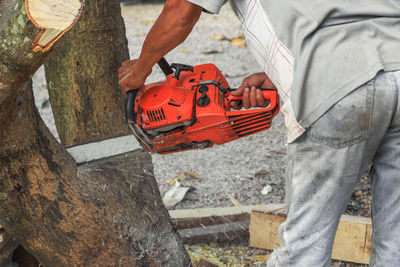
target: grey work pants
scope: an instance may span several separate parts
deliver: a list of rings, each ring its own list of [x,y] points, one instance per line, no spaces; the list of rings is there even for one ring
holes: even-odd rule
[[[296,141],[288,145],[288,160],[286,186],[288,216],[286,221],[281,225],[279,232],[283,245],[273,252],[266,266],[282,267],[296,266],[307,267],[330,266],[332,246],[339,220],[360,177],[366,172],[368,165],[372,162],[375,168],[375,173],[372,181],[373,199],[372,208],[373,230],[373,248],[370,260],[370,266],[389,267],[400,266],[400,107],[399,103],[400,71],[380,72],[374,79],[355,90],[336,104],[317,121]]]

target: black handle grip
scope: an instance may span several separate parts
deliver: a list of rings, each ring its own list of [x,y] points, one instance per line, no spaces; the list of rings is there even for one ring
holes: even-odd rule
[[[169,64],[163,56],[157,63],[158,65],[165,75],[166,76],[167,76],[173,73],[174,72],[170,65]]]
[[[256,88],[259,89],[262,91],[277,91],[277,89],[271,88]],[[227,88],[227,91],[230,92],[236,91],[236,90],[240,88]]]
[[[125,106],[125,111],[126,119],[127,123],[136,123],[137,114],[135,112],[135,102],[136,96],[138,92],[138,89],[134,89],[136,90],[131,90],[127,92]]]
[[[194,70],[193,66],[186,65],[184,64],[172,63],[171,66],[171,68],[175,69],[175,71],[174,78],[178,80],[179,80],[180,75],[182,71],[189,71],[193,72]]]

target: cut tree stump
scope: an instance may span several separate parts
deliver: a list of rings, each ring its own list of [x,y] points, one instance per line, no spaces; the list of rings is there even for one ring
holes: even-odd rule
[[[372,228],[371,219],[369,218],[355,216],[343,215],[340,221],[337,231],[334,243],[332,255],[332,259],[365,264],[369,264],[369,257],[372,247],[371,239],[372,233]],[[252,211],[250,221],[250,246],[252,247],[272,250],[278,247],[281,243],[278,233],[279,226],[285,221],[286,217],[285,211],[283,209],[272,211],[263,207],[257,207]]]

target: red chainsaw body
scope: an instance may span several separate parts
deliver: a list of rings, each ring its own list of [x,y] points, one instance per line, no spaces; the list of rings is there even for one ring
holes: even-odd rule
[[[177,80],[172,74],[167,76],[166,80],[150,84],[137,94],[135,102],[135,111],[137,115],[136,125],[142,129],[147,141],[140,141],[148,151],[163,154],[176,152],[191,149],[210,147],[214,144],[221,144],[268,129],[274,116],[279,112],[279,98],[275,89],[264,93],[264,97],[270,101],[270,105],[266,108],[253,109],[236,111],[231,111],[229,101],[233,98],[228,90],[224,92],[220,87],[229,89],[229,84],[218,68],[213,64],[205,64],[192,67],[194,71],[183,71]],[[221,86],[206,84],[213,80]]]

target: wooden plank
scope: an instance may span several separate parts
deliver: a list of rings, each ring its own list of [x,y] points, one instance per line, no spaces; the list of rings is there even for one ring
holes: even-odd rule
[[[250,240],[249,247],[262,248],[272,250],[279,246],[281,241],[278,235],[278,226],[285,221],[285,217],[276,214],[260,212],[253,211],[251,214],[249,230],[250,234]]]
[[[353,216],[347,216],[343,215],[339,224],[336,235],[332,254],[332,258],[335,259],[354,262],[368,264],[369,262],[369,255],[372,248],[370,241],[371,240],[371,236],[368,228],[372,229],[371,220],[368,218],[360,218]]]
[[[372,232],[372,227],[370,218],[366,218],[362,217],[343,215],[340,221],[337,231],[334,243],[332,255],[333,259],[348,261],[357,263],[368,264],[369,262],[369,255],[372,248],[371,238]],[[277,233],[279,227],[285,220],[286,216],[283,210],[271,212],[261,208],[256,208],[251,214],[249,232],[250,230],[250,246],[253,247],[273,250],[281,244],[281,241]]]
[[[266,205],[247,206],[237,207],[225,207],[213,208],[195,209],[173,210],[169,211],[171,217],[177,229],[183,229],[190,228],[207,226],[211,225],[224,224],[234,222],[249,220],[251,211],[256,208],[262,209],[268,211],[275,210],[283,207],[283,204],[270,204]]]
[[[169,213],[179,233],[185,244],[189,244],[207,242],[215,242],[219,243],[228,242],[241,242],[249,240],[249,232],[250,214],[253,209],[258,208],[266,211],[270,211],[282,208],[283,204],[271,204],[267,205],[250,206],[232,207],[209,208],[199,209],[170,210]]]
[[[249,238],[249,220],[245,220],[247,221],[236,222],[224,224],[212,225],[201,227],[192,228],[177,230],[185,245],[186,244],[209,243],[213,242],[218,243],[227,243],[227,242],[236,244],[246,242],[248,242]]]

